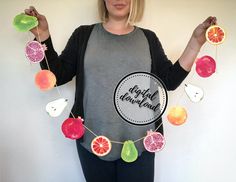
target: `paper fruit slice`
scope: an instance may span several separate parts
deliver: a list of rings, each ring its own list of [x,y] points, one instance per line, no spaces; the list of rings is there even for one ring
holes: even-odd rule
[[[45,56],[45,52],[46,48],[45,45],[43,45],[37,41],[31,41],[29,42],[28,42],[25,48],[25,54],[27,58],[30,62],[35,63],[41,62],[44,58]]]
[[[204,56],[202,57],[197,59],[196,64],[196,71],[198,74],[200,76],[204,78],[211,76],[214,72],[215,74],[216,68],[216,63],[214,59],[212,57],[208,56]]]
[[[198,87],[191,84],[185,84],[185,91],[187,95],[192,102],[199,102],[203,99],[204,95],[204,93],[202,89]]]
[[[58,117],[64,110],[68,103],[67,101],[69,100],[62,98],[59,99],[51,102],[46,105],[46,110],[48,114],[52,117]]]
[[[96,137],[95,137],[91,143],[91,148],[93,153],[98,156],[104,156],[108,154],[111,150],[112,146],[110,141],[107,137],[103,136],[98,136]]]
[[[223,42],[225,38],[225,32],[221,27],[217,25],[212,25],[214,26],[211,26],[207,29],[206,34],[206,38],[208,42],[214,45],[217,45],[223,43]]]
[[[24,32],[26,32],[30,30],[38,25],[38,21],[36,17],[27,15],[23,13],[20,14],[15,16],[14,21],[13,19],[13,24],[15,28],[19,31]]]
[[[72,139],[78,139],[82,137],[84,135],[85,129],[83,125],[83,121],[85,121],[80,117],[76,118],[69,118],[64,121],[61,127],[62,131],[65,136],[66,137]]]
[[[143,143],[146,150],[150,152],[157,152],[163,149],[165,142],[165,140],[162,134],[158,132],[148,131],[147,132],[147,136],[144,138]]]
[[[138,152],[133,141],[131,140],[127,140],[129,141],[125,141],[122,148],[121,155],[122,160],[124,160],[126,162],[134,162],[138,157]]]
[[[54,88],[54,87],[56,83],[56,78],[55,76],[51,71],[47,70],[42,70],[38,72],[35,77],[35,83],[38,88],[43,91],[49,90],[53,88]]]
[[[172,107],[169,111],[167,117],[168,120],[171,124],[179,126],[177,125],[181,125],[186,122],[187,117],[187,113],[185,109],[183,107],[179,106],[174,106],[176,107]]]

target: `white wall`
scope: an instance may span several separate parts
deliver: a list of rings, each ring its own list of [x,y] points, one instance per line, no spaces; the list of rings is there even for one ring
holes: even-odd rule
[[[156,182],[236,182],[235,172],[236,168],[236,150],[235,137],[236,121],[234,104],[236,100],[235,96],[236,82],[235,60],[236,54],[235,48],[236,44],[235,24],[236,16],[236,0],[181,0],[177,1],[165,0],[147,0],[146,13],[144,18],[140,25],[155,31],[159,37],[167,54],[173,61],[177,60],[184,48],[194,28],[211,14],[217,16],[219,24],[227,30],[227,38],[224,44],[218,46],[217,63],[217,73],[206,79],[201,78],[194,74],[194,69],[184,83],[191,83],[201,86],[205,91],[205,98],[201,103],[193,104],[183,93],[183,84],[175,92],[169,93],[170,97],[169,107],[173,106],[178,101],[177,97],[181,97],[178,103],[187,108],[189,117],[187,123],[179,127],[175,127],[168,123],[164,115],[165,134],[167,142],[165,149],[156,155]],[[72,0],[63,1],[53,0],[49,1],[45,0],[38,1],[34,0],[0,0],[1,27],[0,32],[0,60],[1,68],[0,75],[1,87],[0,91],[1,99],[0,111],[1,115],[0,124],[0,182],[76,182],[84,180],[74,142],[64,138],[60,130],[61,123],[67,118],[70,111],[66,111],[61,117],[55,119],[48,116],[44,110],[45,105],[58,97],[56,90],[41,92],[34,85],[34,75],[39,69],[39,65],[30,65],[24,55],[24,46],[32,37],[31,33],[18,33],[12,26],[12,21],[15,15],[21,12],[30,5],[35,5],[39,11],[47,16],[50,25],[50,29],[56,50],[60,53],[64,47],[67,40],[75,28],[81,24],[89,24],[97,21],[96,1]],[[70,100],[70,109],[73,101],[74,87],[73,82],[61,87],[62,94]],[[199,56],[207,54],[215,56],[215,47],[206,43]]]

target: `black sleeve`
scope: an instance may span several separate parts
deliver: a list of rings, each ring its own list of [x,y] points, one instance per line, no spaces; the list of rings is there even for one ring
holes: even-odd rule
[[[151,56],[153,60],[153,68],[157,74],[157,75],[164,83],[167,88],[167,90],[173,90],[177,88],[182,82],[185,79],[189,72],[183,69],[179,63],[179,61],[177,61],[173,64],[167,57],[165,53],[159,40],[154,32],[151,32],[152,36],[149,36]]]
[[[41,62],[40,63],[41,68],[44,69],[50,69],[53,72],[57,79],[57,86],[64,84],[72,80],[72,78],[76,75],[78,55],[78,36],[77,29],[76,29],[71,36],[68,41],[66,46],[62,52],[61,55],[58,56],[57,52],[54,49],[52,42],[51,37],[50,37],[46,40],[42,42],[41,43],[46,45],[47,49],[45,52],[46,58]],[[47,64],[48,61],[48,66]],[[48,67],[49,64],[49,68]]]

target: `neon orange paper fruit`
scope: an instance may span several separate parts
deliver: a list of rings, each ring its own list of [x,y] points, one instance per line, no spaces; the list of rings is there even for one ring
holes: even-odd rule
[[[210,26],[207,30],[206,33],[206,38],[208,42],[214,45],[217,45],[223,43],[223,42],[225,38],[225,33],[224,29],[217,25],[212,25],[214,26]]]
[[[56,78],[55,76],[51,71],[47,70],[42,70],[38,72],[35,77],[35,83],[38,88],[43,91],[46,91],[51,89],[54,88],[54,87],[56,83]]]
[[[175,106],[177,107],[172,107],[169,111],[167,117],[168,121],[174,125],[181,125],[186,122],[187,116],[187,111],[185,110],[186,109],[180,106]]]

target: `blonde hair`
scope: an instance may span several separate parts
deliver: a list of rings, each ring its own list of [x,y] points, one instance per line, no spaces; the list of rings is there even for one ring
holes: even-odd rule
[[[137,22],[141,21],[144,12],[145,0],[131,0],[130,11],[127,21],[127,25],[128,24],[134,25]],[[103,0],[98,0],[98,8],[99,16],[102,22],[107,22],[109,17],[109,14],[105,4],[105,1]]]

